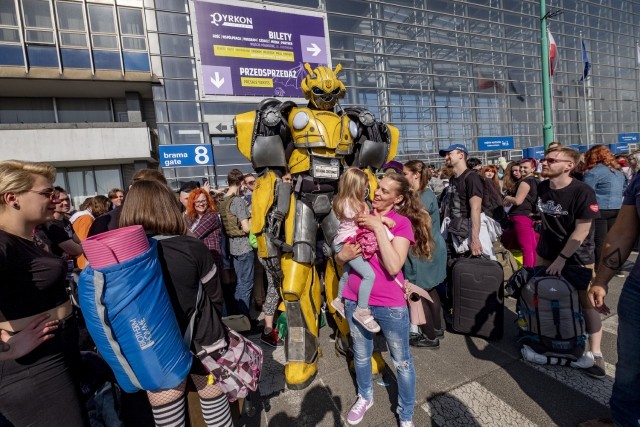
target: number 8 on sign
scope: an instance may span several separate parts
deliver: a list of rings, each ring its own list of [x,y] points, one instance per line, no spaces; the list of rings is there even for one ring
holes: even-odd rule
[[[204,146],[199,146],[195,148],[195,162],[200,165],[202,165],[209,164],[210,160],[210,157],[209,157],[207,148]]]

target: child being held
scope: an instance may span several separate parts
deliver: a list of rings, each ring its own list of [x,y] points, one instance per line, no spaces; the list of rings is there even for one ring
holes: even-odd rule
[[[380,327],[371,314],[369,307],[369,299],[375,278],[375,273],[367,260],[376,254],[377,246],[377,241],[374,234],[370,230],[359,228],[356,222],[357,215],[369,213],[369,208],[365,201],[368,193],[368,176],[358,168],[353,167],[346,170],[340,179],[338,193],[333,201],[333,210],[340,223],[333,244],[335,253],[340,252],[345,243],[360,243],[363,254],[343,265],[343,273],[339,282],[338,295],[331,303],[332,307],[345,318],[344,306],[342,296],[351,268],[363,278],[358,290],[357,307],[352,318],[359,323],[369,331],[375,333],[380,332]],[[382,222],[387,228],[388,238],[392,240],[393,236],[388,229],[395,227],[395,221],[382,216]]]

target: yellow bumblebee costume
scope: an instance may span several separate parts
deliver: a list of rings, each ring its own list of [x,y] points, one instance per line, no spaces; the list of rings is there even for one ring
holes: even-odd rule
[[[251,162],[258,175],[252,198],[252,213],[251,230],[258,240],[258,256],[264,259],[268,270],[280,279],[280,289],[287,320],[285,380],[290,389],[303,389],[313,381],[317,372],[317,359],[320,354],[318,339],[322,284],[315,266],[316,250],[322,250],[328,259],[324,275],[326,301],[331,301],[337,296],[338,280],[332,246],[339,223],[332,211],[331,203],[342,171],[349,166],[361,167],[369,176],[371,199],[377,184],[374,173],[396,155],[399,132],[396,128],[377,121],[370,111],[359,108],[340,108],[337,102],[345,96],[345,86],[337,77],[340,65],[335,70],[322,66],[312,69],[309,64],[304,64],[308,74],[302,82],[302,89],[309,104],[300,108],[293,102],[269,98],[261,102],[256,110],[235,116],[237,144],[240,151]],[[346,320],[337,315],[329,305],[339,330],[336,346],[337,351],[346,352],[349,328]],[[379,354],[374,359],[374,370],[379,370],[384,364]],[[292,174],[293,183],[284,183],[281,177],[288,172]],[[317,248],[316,241],[324,240],[322,248]],[[317,240],[320,231],[323,237]]]

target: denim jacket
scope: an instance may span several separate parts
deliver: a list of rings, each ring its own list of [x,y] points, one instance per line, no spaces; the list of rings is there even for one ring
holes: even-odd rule
[[[600,210],[615,210],[621,208],[623,193],[627,186],[627,180],[623,172],[615,169],[612,169],[600,163],[585,173],[583,178],[584,182],[594,189]]]

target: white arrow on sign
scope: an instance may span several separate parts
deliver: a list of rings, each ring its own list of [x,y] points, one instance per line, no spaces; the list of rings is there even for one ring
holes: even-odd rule
[[[311,43],[311,47],[307,47],[306,50],[310,52],[313,52],[312,55],[314,57],[318,55],[321,51],[321,49],[317,44],[313,43]]]
[[[219,72],[215,72],[214,75],[214,77],[210,77],[210,80],[213,85],[217,87],[215,88],[220,88],[224,83],[225,79],[224,78],[220,78],[220,76]],[[215,76],[215,80],[214,78]]]

